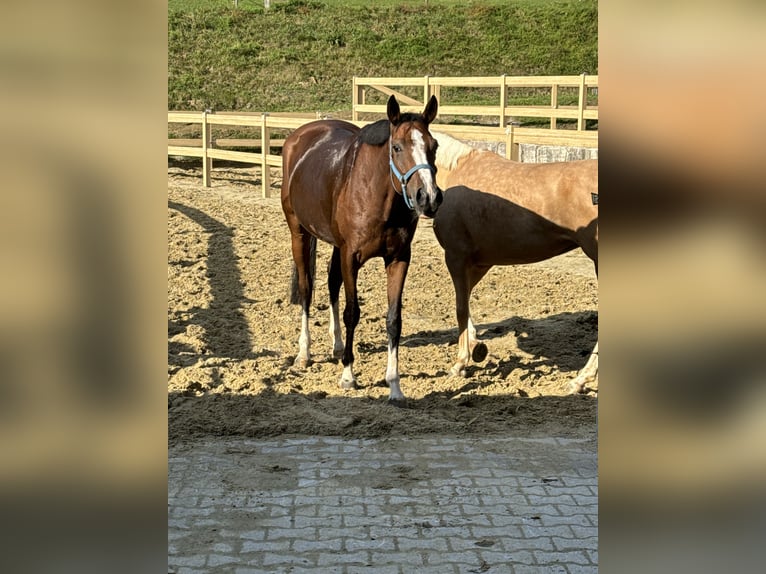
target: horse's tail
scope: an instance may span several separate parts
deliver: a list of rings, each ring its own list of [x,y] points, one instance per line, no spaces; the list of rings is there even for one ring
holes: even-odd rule
[[[290,299],[291,304],[302,304],[302,301],[298,285],[298,274],[296,265],[293,263],[291,276]],[[316,263],[316,249],[317,241],[314,236],[310,236],[310,246],[309,265],[310,281],[313,286],[315,277]]]

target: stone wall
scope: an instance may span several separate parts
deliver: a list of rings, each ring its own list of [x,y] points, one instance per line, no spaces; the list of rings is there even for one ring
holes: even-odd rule
[[[598,148],[587,148],[556,146],[549,146],[533,144],[519,144],[519,161],[526,163],[547,163],[563,161],[571,161],[598,158]],[[505,157],[506,142],[468,141],[469,144],[478,149],[485,149],[499,154]]]
[[[598,158],[598,148],[582,148],[555,146],[548,146],[532,144],[519,144],[519,161],[527,163],[547,163],[565,161],[571,161]]]

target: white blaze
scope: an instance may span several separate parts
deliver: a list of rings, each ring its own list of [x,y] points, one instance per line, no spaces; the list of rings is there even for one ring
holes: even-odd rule
[[[425,142],[422,133],[418,130],[411,130],[413,146],[412,154],[414,163],[429,165],[426,152]],[[433,198],[436,192],[436,187],[431,169],[421,168],[418,172],[425,189],[430,198]]]

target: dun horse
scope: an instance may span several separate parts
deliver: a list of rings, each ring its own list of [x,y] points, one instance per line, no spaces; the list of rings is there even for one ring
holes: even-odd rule
[[[385,377],[390,389],[389,399],[396,402],[404,399],[399,383],[398,348],[401,330],[402,293],[411,257],[411,243],[420,216],[433,217],[442,200],[442,193],[436,185],[434,164],[437,144],[429,132],[429,124],[436,118],[438,103],[432,96],[422,114],[401,113],[398,101],[391,95],[387,105],[387,118],[360,128],[350,123],[337,120],[323,120],[309,123],[297,129],[286,139],[283,149],[282,207],[292,236],[292,252],[297,273],[293,282],[292,301],[302,305],[302,323],[296,366],[305,367],[310,361],[309,309],[312,296],[316,238],[333,245],[328,277],[331,310],[330,333],[334,340],[333,355],[342,358],[343,371],[339,381],[342,388],[355,387],[353,340],[360,313],[357,295],[357,278],[361,266],[372,257],[383,257],[387,276],[388,311],[386,325],[388,337],[388,359]],[[338,305],[341,283],[345,293],[344,323],[346,330],[345,346],[341,338]]]
[[[445,259],[455,290],[459,338],[457,360],[452,369],[453,374],[465,376],[465,368],[470,359],[480,363],[487,355],[487,346],[478,340],[470,314],[469,299],[473,289],[492,266],[533,263],[544,260],[580,247],[594,263],[598,274],[598,253],[597,160],[593,160],[540,164],[526,164],[507,160],[493,152],[478,150],[442,133],[433,133],[439,144],[437,159],[440,183],[445,190],[443,203],[434,220],[434,232],[445,253]],[[571,384],[573,391],[582,392],[588,382],[594,380],[598,370],[598,343],[589,360]]]

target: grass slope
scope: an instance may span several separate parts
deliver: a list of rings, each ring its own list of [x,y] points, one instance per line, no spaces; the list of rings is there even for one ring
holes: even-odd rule
[[[328,112],[351,109],[351,76],[424,76],[535,75],[597,73],[597,0],[523,0],[519,2],[451,2],[373,3],[350,0],[324,3],[311,0],[274,1],[270,10],[264,13],[261,2],[247,0],[235,11],[232,2],[221,0],[171,0],[169,4],[168,61],[168,109],[196,109]]]

